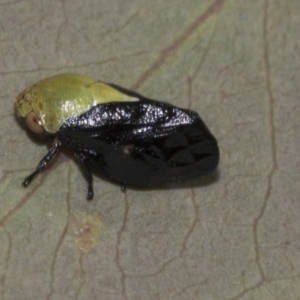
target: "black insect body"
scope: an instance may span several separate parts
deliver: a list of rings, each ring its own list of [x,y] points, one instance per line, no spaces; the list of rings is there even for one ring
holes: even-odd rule
[[[219,161],[219,150],[216,140],[196,112],[178,108],[169,104],[148,99],[138,94],[114,85],[109,85],[120,92],[133,97],[137,97],[138,101],[111,102],[94,105],[86,112],[69,117],[56,132],[51,134],[56,139],[53,146],[34,172],[23,182],[24,186],[28,186],[31,181],[47,164],[57,152],[58,148],[63,145],[71,148],[80,163],[83,173],[88,181],[88,200],[93,198],[92,177],[90,167],[97,170],[102,176],[120,184],[123,189],[127,186],[148,187],[188,181],[199,178],[215,169]]]

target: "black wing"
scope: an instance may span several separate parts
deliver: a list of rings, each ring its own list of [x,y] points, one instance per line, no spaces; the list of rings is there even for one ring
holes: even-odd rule
[[[182,182],[200,177],[216,168],[219,160],[219,149],[216,141],[197,113],[187,110],[177,108],[169,104],[143,98],[137,102],[117,102],[98,105],[85,113],[68,119],[57,133],[59,140],[71,148],[80,158],[100,171],[102,175],[120,184],[139,186],[148,186],[178,182]]]

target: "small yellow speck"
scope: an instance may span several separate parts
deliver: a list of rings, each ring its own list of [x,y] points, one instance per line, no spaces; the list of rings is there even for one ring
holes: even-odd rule
[[[70,225],[71,233],[75,239],[75,243],[82,252],[88,252],[96,246],[100,240],[101,234],[103,232],[104,226],[103,221],[99,217],[92,215],[85,215],[79,220],[72,220],[69,225]]]

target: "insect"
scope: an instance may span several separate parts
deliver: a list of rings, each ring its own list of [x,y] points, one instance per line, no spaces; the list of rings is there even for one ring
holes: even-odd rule
[[[113,84],[104,83],[87,76],[78,74],[60,74],[40,81],[26,89],[15,99],[15,110],[18,116],[25,120],[27,127],[35,133],[53,138],[53,144],[49,151],[40,162],[34,172],[24,180],[23,186],[27,187],[40,171],[44,169],[63,145],[69,147],[73,152],[78,161],[88,185],[87,200],[93,199],[93,179],[90,168],[95,169],[105,178],[119,184],[124,191],[126,186],[147,187],[163,185],[171,183],[184,182],[201,177],[215,169],[219,161],[219,152],[217,141],[196,112],[186,109],[178,108],[170,104],[149,99],[137,93]]]

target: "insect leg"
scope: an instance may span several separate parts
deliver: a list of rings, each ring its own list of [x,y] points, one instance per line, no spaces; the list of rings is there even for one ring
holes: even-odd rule
[[[122,192],[126,192],[127,186],[126,188],[126,184],[122,183],[121,186],[121,190]]]
[[[22,184],[24,187],[28,187],[28,186],[31,182],[37,175],[38,173],[44,169],[53,158],[59,149],[60,145],[61,147],[61,142],[56,138],[55,138],[52,146],[49,151],[40,162],[37,167],[36,170],[25,179]]]
[[[84,158],[81,155],[75,154],[80,164],[80,165],[82,172],[88,183],[88,187],[87,200],[92,200],[94,196],[93,187],[93,178],[91,173],[86,163]]]

